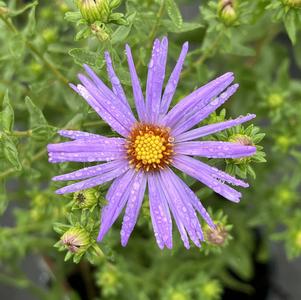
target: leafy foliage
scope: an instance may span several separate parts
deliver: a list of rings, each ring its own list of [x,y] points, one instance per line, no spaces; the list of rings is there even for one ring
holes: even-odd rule
[[[14,225],[0,227],[1,282],[23,289],[28,289],[40,299],[62,299],[67,295],[72,299],[79,299],[77,291],[63,288],[72,270],[79,270],[89,299],[201,299],[216,300],[221,298],[223,288],[228,287],[250,293],[253,288],[248,284],[254,274],[254,251],[257,251],[254,231],[260,229],[262,236],[262,260],[268,260],[267,244],[270,239],[283,240],[289,257],[297,257],[301,252],[300,206],[298,190],[301,182],[300,164],[301,116],[301,81],[297,78],[301,68],[300,9],[299,0],[247,1],[203,1],[191,20],[181,14],[183,7],[198,1],[154,0],[103,0],[102,11],[93,12],[94,7],[82,8],[80,0],[32,1],[0,1],[0,68],[1,72],[0,87],[0,215],[9,214],[7,207],[14,207]],[[68,172],[75,168],[75,164],[49,165],[46,154],[46,143],[59,141],[57,129],[78,129],[110,135],[110,129],[83,100],[72,92],[67,83],[76,81],[76,74],[82,71],[81,64],[89,64],[105,81],[107,76],[104,64],[104,50],[111,52],[115,69],[132,103],[129,73],[125,62],[124,43],[130,44],[141,81],[145,88],[147,68],[153,39],[165,35],[170,36],[168,75],[171,71],[179,53],[182,42],[188,40],[191,46],[173,105],[196,88],[223,72],[234,71],[240,90],[219,113],[213,114],[204,122],[213,123],[251,112],[257,114],[254,125],[243,125],[211,136],[212,140],[245,141],[257,147],[257,153],[253,158],[243,160],[209,161],[239,177],[247,178],[251,187],[245,191],[241,205],[228,204],[210,190],[190,178],[185,178],[207,208],[210,204],[212,215],[219,225],[217,232],[212,233],[204,226],[209,241],[200,249],[184,250],[179,236],[174,234],[174,250],[161,252],[156,246],[151,229],[148,203],[145,199],[136,229],[126,249],[119,245],[119,224],[114,225],[104,243],[96,244],[97,231],[108,185],[102,185],[97,190],[85,191],[85,202],[78,202],[78,194],[67,196],[56,196],[53,191],[59,186],[50,179],[56,174]],[[54,278],[48,290],[41,289],[22,273],[21,263],[29,253],[34,253],[49,263]],[[75,234],[80,242],[73,248],[62,241]],[[283,232],[278,232],[279,225],[283,226]]]

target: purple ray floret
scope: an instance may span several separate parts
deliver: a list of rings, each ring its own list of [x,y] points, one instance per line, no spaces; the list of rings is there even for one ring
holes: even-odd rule
[[[256,116],[251,114],[230,120],[194,128],[202,121],[223,104],[237,91],[239,85],[234,82],[234,74],[229,71],[194,91],[170,109],[170,105],[175,94],[188,49],[188,42],[184,43],[177,62],[164,88],[168,48],[168,40],[165,36],[162,40],[156,39],[154,43],[150,61],[148,65],[148,75],[144,94],[138,77],[130,47],[126,44],[126,52],[136,114],[134,114],[120,81],[113,67],[113,63],[109,53],[104,52],[108,75],[111,82],[111,89],[101,80],[89,66],[83,65],[87,75],[79,74],[80,85],[70,84],[71,88],[86,100],[95,111],[120,137],[108,137],[97,134],[74,130],[61,130],[57,133],[70,141],[47,145],[50,163],[75,162],[96,163],[72,172],[53,177],[53,181],[76,181],[57,190],[58,194],[72,193],[113,181],[106,195],[107,204],[102,210],[99,234],[97,240],[101,242],[123,210],[124,214],[120,235],[122,246],[126,246],[137,221],[144,197],[147,191],[150,210],[150,216],[156,241],[160,249],[173,247],[172,229],[174,221],[184,245],[188,250],[191,246],[190,239],[196,247],[200,247],[204,237],[199,216],[214,230],[216,226],[195,193],[174,171],[175,168],[199,181],[220,195],[233,202],[239,202],[242,194],[233,187],[248,187],[248,183],[199,160],[199,157],[229,159],[235,159],[255,155],[256,147],[239,143],[199,139],[251,120]]]

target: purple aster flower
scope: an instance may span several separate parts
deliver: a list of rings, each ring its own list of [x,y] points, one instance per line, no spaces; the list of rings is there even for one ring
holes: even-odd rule
[[[144,97],[135,68],[130,47],[126,45],[126,52],[131,78],[137,118],[131,109],[119,80],[114,71],[109,53],[105,54],[108,74],[113,88],[108,88],[87,65],[83,66],[89,76],[77,75],[82,84],[70,86],[82,96],[104,121],[122,137],[109,138],[104,136],[78,131],[64,130],[58,131],[61,136],[72,139],[72,141],[48,145],[49,161],[55,163],[71,161],[78,162],[103,162],[103,163],[81,169],[74,172],[54,177],[53,180],[60,181],[81,180],[57,190],[58,194],[70,193],[96,186],[113,180],[106,196],[108,203],[102,212],[98,241],[102,240],[121,212],[125,208],[121,232],[121,244],[126,245],[137,220],[147,186],[153,228],[157,243],[160,248],[172,248],[172,214],[186,248],[190,248],[189,237],[198,248],[204,237],[197,214],[198,212],[211,228],[215,228],[214,223],[197,197],[187,184],[174,173],[173,168],[178,169],[199,181],[230,201],[239,202],[241,194],[229,185],[248,187],[247,183],[202,162],[195,157],[218,158],[237,158],[254,155],[256,147],[235,143],[215,141],[197,141],[200,138],[240,124],[253,119],[255,115],[248,115],[232,120],[208,125],[194,129],[196,125],[207,117],[229,99],[237,90],[239,84],[232,84],[234,77],[232,73],[227,73],[194,91],[169,110],[170,104],[175,93],[186,54],[188,50],[188,43],[184,44],[178,60],[163,91],[168,45],[167,37],[155,40],[149,65],[146,92]]]

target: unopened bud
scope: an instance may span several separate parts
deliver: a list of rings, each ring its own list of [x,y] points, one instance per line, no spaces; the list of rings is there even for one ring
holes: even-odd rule
[[[290,7],[297,8],[301,8],[301,0],[282,0],[283,4],[286,5]]]
[[[224,244],[227,239],[228,235],[228,233],[225,227],[221,225],[217,225],[215,229],[210,228],[209,227],[205,233],[206,239],[209,243],[214,244],[220,246]]]
[[[61,242],[69,251],[73,253],[77,253],[80,251],[85,251],[89,245],[90,239],[88,232],[83,229],[74,227],[65,232],[61,238]]]
[[[81,13],[82,17],[90,23],[92,23],[96,21],[100,21],[106,23],[108,20],[109,16],[111,12],[110,1],[108,0],[77,0],[77,5]]]
[[[91,208],[97,205],[100,195],[98,191],[96,189],[90,188],[92,189],[89,189],[81,191],[74,193],[73,199],[76,206],[77,206],[84,209],[87,208]]]
[[[237,135],[232,136],[229,141],[231,142],[240,144],[246,146],[252,146],[254,145],[251,138],[249,136],[240,134],[235,134]]]
[[[295,242],[296,246],[300,248],[301,250],[301,231],[298,231],[296,235]]]
[[[176,291],[172,293],[170,297],[171,300],[188,300],[187,296],[184,292]]]
[[[219,15],[222,20],[226,25],[230,25],[234,23],[237,18],[237,14],[236,12],[234,0],[220,0],[218,5],[218,9]]]
[[[267,99],[268,104],[270,108],[274,109],[279,107],[283,104],[284,100],[283,102],[283,96],[281,94],[275,93],[273,93],[269,95]]]
[[[254,144],[252,140],[248,135],[240,134],[236,134],[232,136],[231,136],[229,140],[229,142],[235,143],[246,146],[254,146]],[[237,158],[233,159],[236,165],[237,164],[242,164],[247,162],[250,161],[250,157],[240,157],[242,158]]]

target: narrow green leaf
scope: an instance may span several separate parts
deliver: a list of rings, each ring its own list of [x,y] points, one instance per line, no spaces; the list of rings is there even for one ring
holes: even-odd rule
[[[2,123],[0,128],[4,131],[12,131],[14,124],[14,112],[12,107],[10,103],[9,94],[8,96],[8,91],[7,89],[3,99],[3,108],[1,116],[1,123]]]
[[[39,126],[45,125],[47,126],[48,124],[41,110],[33,103],[31,99],[27,96],[25,99],[25,103],[30,115],[30,128],[41,127]]]
[[[23,13],[27,10],[38,5],[38,1],[33,1],[33,2],[26,5],[20,9],[16,10],[9,10],[9,15],[10,17],[14,17],[19,15]]]
[[[74,23],[78,22],[81,18],[81,14],[78,10],[77,12],[66,12],[65,17],[64,15],[64,19],[70,22],[74,22]]]
[[[71,55],[74,59],[74,61],[80,65],[85,64],[89,64],[87,65],[98,67],[96,68],[100,68],[102,67],[104,63],[104,59],[97,53],[90,51],[84,48],[74,48],[69,51],[69,55]]]
[[[289,37],[293,45],[296,43],[296,17],[295,12],[291,10],[285,17],[284,20],[284,24]]]
[[[14,143],[11,137],[7,136],[8,135],[4,135],[2,136],[3,146],[3,150],[4,156],[17,170],[21,170],[22,168],[22,166],[19,159],[19,154],[15,144]]]
[[[183,22],[181,28],[178,28],[172,21],[168,20],[163,20],[162,22],[164,26],[168,32],[179,33],[183,33],[192,31],[200,28],[204,26],[203,25],[199,23],[190,22],[192,23],[187,22]]]
[[[25,40],[23,35],[19,33],[14,35],[9,39],[8,43],[9,49],[10,54],[15,58],[17,58],[19,59],[23,57],[25,52]]]
[[[111,38],[111,42],[113,45],[117,43],[121,42],[125,40],[129,34],[131,30],[133,22],[135,18],[136,14],[136,12],[133,13],[127,17],[127,22],[128,20],[129,24],[128,26],[121,26],[113,33]]]
[[[1,181],[0,184],[0,215],[2,215],[5,211],[7,207],[8,203],[8,199],[7,195],[4,181]]]
[[[25,97],[25,103],[29,112],[30,116],[30,127],[32,131],[32,138],[36,140],[37,141],[45,141],[50,139],[55,133],[57,129],[54,127],[49,125],[42,112],[32,101],[29,97]]]
[[[178,6],[174,0],[167,0],[165,1],[166,7],[166,9],[169,16],[174,25],[178,28],[181,28],[183,24],[183,21],[181,13],[178,7]]]
[[[36,6],[32,7],[28,16],[28,21],[24,31],[26,36],[29,37],[33,36],[35,32],[36,24],[35,11],[35,7]]]

